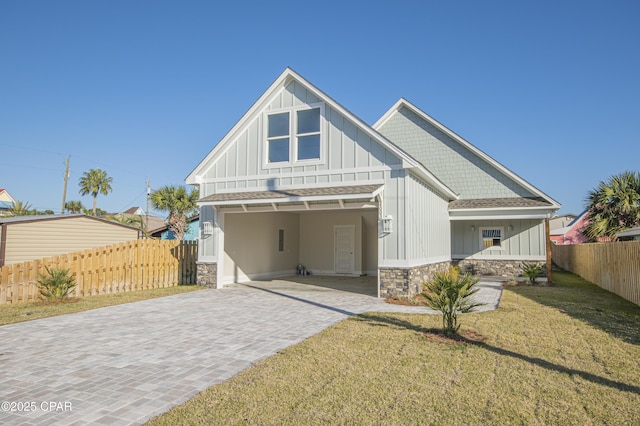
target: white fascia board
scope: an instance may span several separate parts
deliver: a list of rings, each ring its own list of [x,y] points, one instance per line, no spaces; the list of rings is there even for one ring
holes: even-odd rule
[[[212,205],[216,206],[239,205],[269,204],[289,203],[294,202],[332,201],[362,199],[370,199],[375,197],[370,193],[363,194],[358,194],[332,195],[292,197],[282,198],[248,199],[238,200],[212,201],[199,201],[197,205],[201,206]]]
[[[467,212],[476,212],[476,213],[510,211],[548,211],[552,212],[557,210],[550,206],[537,206],[535,207],[504,207],[482,208],[465,208],[449,209],[449,212],[453,213],[460,212],[462,213]]]
[[[516,214],[494,215],[455,216],[450,216],[449,219],[451,221],[467,221],[476,220],[474,221],[483,220],[500,220],[507,219],[511,220],[524,219],[543,219],[548,218],[551,216],[548,214],[539,213],[541,214]]]
[[[459,195],[452,190],[425,168],[421,165],[411,168],[411,171],[423,180],[428,183],[451,201],[459,199]]]
[[[463,138],[452,131],[405,99],[401,98],[372,126],[376,131],[382,126],[396,113],[403,107],[406,107],[447,135],[471,151],[503,173],[533,193],[545,199],[551,203],[558,209],[562,206],[555,200],[526,181]]]

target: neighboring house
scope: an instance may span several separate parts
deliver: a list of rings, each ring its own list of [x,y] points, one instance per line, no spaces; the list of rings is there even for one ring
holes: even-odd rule
[[[119,214],[125,217],[139,217],[141,221],[141,225],[147,229],[150,235],[155,234],[159,230],[166,226],[165,220],[159,217],[152,215],[150,215],[147,217],[144,211],[141,207],[132,207]]]
[[[589,223],[587,212],[585,210],[566,226],[558,229],[551,228],[550,232],[550,236],[552,243],[559,245],[579,244],[588,242],[590,240],[581,233]]]
[[[559,215],[552,217],[549,221],[549,226],[551,230],[559,229],[566,227],[576,219],[579,215],[568,213],[570,214]]]
[[[617,237],[619,241],[627,241],[640,240],[640,227],[633,227],[635,228],[630,228],[616,233],[616,237]]]
[[[194,217],[187,219],[187,228],[182,241],[196,241],[199,237],[199,215],[194,216]],[[155,238],[159,238],[165,240],[171,240],[175,239],[173,232],[168,229],[168,225],[164,225],[164,226],[154,231],[151,236]]]
[[[519,274],[521,261],[545,261],[544,220],[558,210],[561,205],[402,98],[371,127],[288,67],[190,174],[185,181],[200,188],[199,282],[216,288],[234,282],[292,274],[299,263],[315,274],[348,275],[377,275],[379,296],[420,293],[422,281],[456,263],[479,274]]]
[[[0,266],[8,265],[98,247],[139,239],[139,229],[131,227],[114,222],[80,214],[0,217]]]
[[[4,189],[0,189],[0,216],[7,215],[12,206],[15,201],[11,195]]]
[[[125,211],[121,213],[124,215],[127,215],[144,216],[145,214],[143,210],[139,207],[132,207]]]

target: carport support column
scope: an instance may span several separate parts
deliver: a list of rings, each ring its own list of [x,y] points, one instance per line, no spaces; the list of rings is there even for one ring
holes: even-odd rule
[[[203,286],[211,288],[217,288],[217,264],[210,262],[196,262],[197,270],[197,284]]]
[[[223,288],[224,268],[224,255],[225,251],[224,244],[224,224],[225,214],[219,208],[215,208],[215,220],[216,226],[215,233],[216,243],[215,247],[217,260],[217,288]]]

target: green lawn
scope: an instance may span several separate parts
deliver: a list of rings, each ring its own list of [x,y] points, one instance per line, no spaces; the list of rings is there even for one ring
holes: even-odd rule
[[[551,287],[506,286],[498,311],[461,315],[462,334],[472,337],[476,342],[441,342],[428,337],[430,330],[441,325],[440,316],[372,313],[350,318],[315,336],[259,363],[222,384],[210,388],[186,403],[153,420],[150,424],[250,424],[273,425],[330,424],[558,424],[638,424],[640,417],[640,308],[565,272],[558,271],[553,276],[558,285]]]
[[[47,304],[42,302],[31,302],[0,305],[0,326],[24,321],[53,316],[77,312],[114,305],[133,302],[203,289],[204,287],[192,285],[183,285],[159,289],[145,290],[104,295],[84,297],[62,303]]]

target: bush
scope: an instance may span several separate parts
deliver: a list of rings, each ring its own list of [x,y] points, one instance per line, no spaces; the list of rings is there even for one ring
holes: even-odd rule
[[[542,275],[544,269],[543,265],[537,263],[529,262],[522,262],[522,272],[524,276],[528,278],[531,284],[535,284],[537,277]]]
[[[427,301],[428,306],[433,309],[441,312],[443,317],[443,332],[448,335],[456,333],[460,327],[457,321],[457,317],[459,313],[467,313],[472,311],[472,309],[483,304],[474,302],[472,297],[479,289],[475,287],[479,279],[472,277],[469,273],[461,275],[459,269],[455,267],[450,267],[449,271],[442,273],[435,273],[431,280],[423,284],[424,290],[422,295]]]
[[[60,300],[67,298],[69,294],[76,286],[75,278],[71,274],[69,269],[65,269],[49,268],[45,266],[46,273],[39,273],[38,287],[42,296],[51,301]]]

